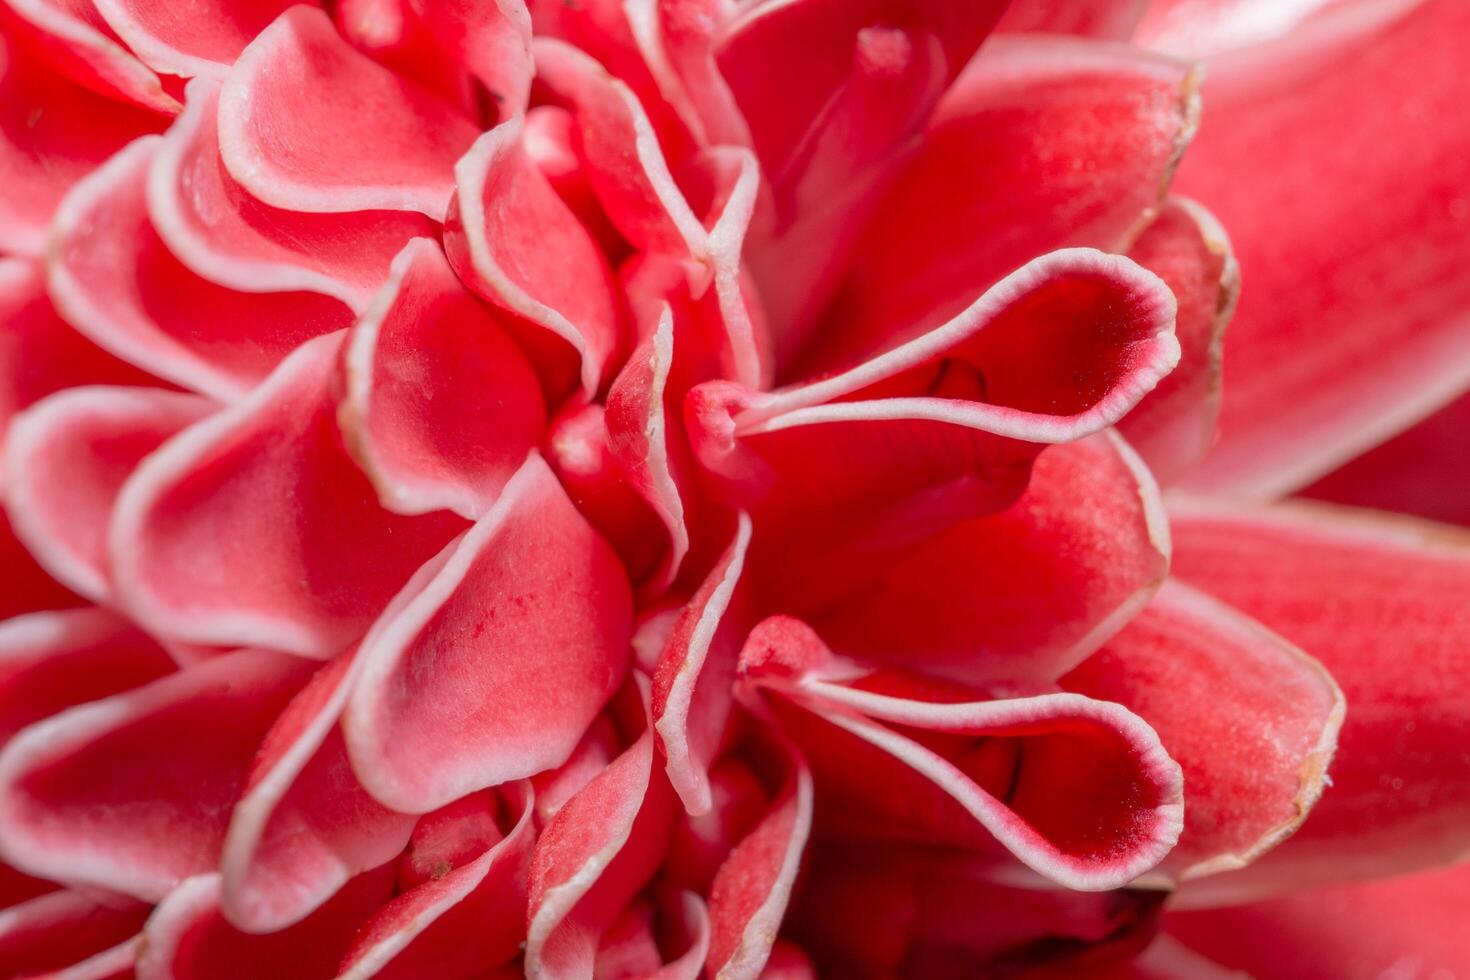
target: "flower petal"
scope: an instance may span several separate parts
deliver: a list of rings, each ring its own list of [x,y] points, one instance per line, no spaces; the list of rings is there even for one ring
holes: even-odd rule
[[[894,674],[873,674],[844,684],[822,679],[827,649],[809,627],[788,617],[773,617],[753,630],[741,655],[746,684],[767,692],[771,710],[811,765],[824,806],[816,819],[835,834],[969,847],[1012,855],[1033,872],[1066,888],[1090,892],[1120,887],[1155,867],[1178,840],[1183,821],[1180,771],[1145,721],[1121,706],[1069,693],[988,700],[961,700],[971,694]],[[997,873],[1011,878],[1023,873],[1000,864]]]
[[[222,77],[252,39],[291,4],[291,0],[195,0],[185,11],[163,0],[90,0],[106,23],[143,62],[158,72],[185,77],[202,75]]]
[[[697,893],[689,891],[659,893],[657,909],[645,902],[630,904],[602,936],[593,968],[596,977],[644,977],[648,980],[697,980],[705,975],[704,966],[710,939],[710,924],[705,902]],[[660,946],[675,945],[684,951],[665,962],[665,955]],[[661,944],[658,939],[665,934],[673,937]]]
[[[145,460],[123,487],[114,514],[108,543],[116,597],[129,614],[161,635],[204,645],[252,644],[326,659],[362,633],[413,571],[464,527],[463,519],[444,513],[409,518],[380,510],[373,489],[343,448],[332,397],[342,336],[334,334],[305,343],[244,400],[185,430]],[[261,486],[279,488],[262,495]]]
[[[218,657],[128,692],[70,709],[21,731],[0,754],[0,849],[9,863],[40,876],[105,888],[157,901],[181,879],[216,865],[230,809],[242,791],[251,758],[270,723],[305,680],[313,665],[307,660],[261,651],[243,651]]]
[[[1161,590],[1149,606],[1099,651],[1060,681],[1064,688],[1101,700],[1120,703],[1147,720],[1184,772],[1185,826],[1182,838],[1154,876],[1171,883],[1243,867],[1293,834],[1322,793],[1346,705],[1342,693],[1322,665],[1240,613],[1174,580]]]
[[[185,880],[160,903],[145,927],[137,963],[137,980],[246,980],[263,977],[291,977],[306,980],[325,980],[334,976],[338,962],[364,920],[391,895],[392,881],[391,868],[383,868],[358,876],[312,916],[282,931],[256,935],[239,932],[224,917],[220,908],[220,875],[203,874]]]
[[[454,188],[453,163],[467,150],[479,131],[473,122],[437,96],[394,74],[348,45],[321,9],[298,5],[284,12],[247,47],[231,70],[220,93],[218,121],[221,156],[231,175],[251,194],[274,207],[313,212],[342,212],[380,209],[418,211],[438,221],[443,218]],[[347,148],[372,146],[371,154]]]
[[[435,234],[435,222],[419,213],[380,210],[322,214],[277,209],[253,198],[229,175],[220,156],[217,127],[219,84],[203,78],[189,83],[185,108],[156,152],[147,180],[147,203],[150,221],[171,253],[196,274],[219,285],[245,292],[309,291],[332,296],[360,313],[387,276],[389,263],[410,238]]]
[[[96,607],[17,616],[0,623],[0,745],[27,726],[74,706],[131,690],[174,671],[174,662],[152,639],[111,613]]]
[[[1153,4],[1148,0],[1097,0],[1083,5],[1066,0],[1013,0],[996,28],[1003,32],[1033,32],[1071,34],[1102,39],[1127,41],[1139,21]]]
[[[483,514],[538,441],[545,422],[545,407],[536,375],[496,318],[458,281],[435,240],[420,238],[409,243],[394,261],[386,284],[349,334],[343,351],[347,390],[338,410],[346,445],[373,483],[385,508],[401,514],[421,514],[445,508],[473,520]]]
[[[1470,123],[1461,110],[1463,55],[1460,39],[1470,30],[1470,7],[1452,0],[1342,5],[1272,46],[1245,51],[1212,64],[1208,88],[1209,122],[1181,170],[1177,187],[1209,205],[1230,232],[1249,283],[1231,329],[1229,380],[1222,410],[1220,443],[1187,485],[1266,498],[1292,491],[1440,408],[1470,384],[1470,279],[1460,273],[1470,236],[1470,206],[1463,193],[1470,176]],[[1267,169],[1258,163],[1288,140],[1295,150]],[[1324,182],[1319,161],[1325,151],[1343,164]],[[1355,120],[1347,134],[1340,123]]]
[[[140,138],[76,186],[58,210],[48,268],[49,290],[60,314],[100,346],[176,384],[221,399],[237,398],[269,373],[285,355],[309,338],[340,329],[350,323],[350,311],[336,300],[307,293],[243,293],[219,287],[196,276],[174,258],[148,222],[145,192],[148,169],[161,144],[157,137]]]
[[[865,660],[950,677],[973,684],[1052,681],[1097,649],[1147,603],[1167,573],[1170,549],[1166,513],[1146,468],[1117,436],[1108,432],[1050,449],[1038,457],[1026,490],[1015,504],[992,516],[965,521],[886,562],[873,580],[849,597],[811,614],[814,627],[834,648]]]
[[[973,300],[979,292],[1033,257],[1064,246],[1090,246],[1115,251],[1145,223],[1167,189],[1172,172],[1195,130],[1199,109],[1196,72],[1188,64],[1126,48],[1066,38],[1011,35],[993,38],[939,105],[914,159],[908,163],[865,233],[844,286],[828,314],[829,327],[803,359],[809,369],[838,364],[855,353],[888,347],[907,328],[943,322]],[[954,187],[969,189],[956,199]]]
[[[384,617],[359,655],[365,659],[343,722],[357,775],[377,799],[404,812],[425,812],[475,790],[532,774],[562,764],[623,678],[629,651],[632,605],[627,579],[613,552],[577,512],[545,463],[534,454],[509,482],[493,506],[476,525],[449,546],[443,567],[402,610]]]
[[[118,491],[140,460],[185,427],[198,421],[216,407],[209,400],[192,395],[142,387],[78,386],[50,395],[14,418],[5,443],[2,484],[6,509],[18,537],[53,576],[92,601],[104,601],[110,592],[105,552],[108,522]]]
[[[1246,900],[1279,890],[1398,873],[1464,858],[1470,850],[1470,759],[1463,750],[1470,722],[1462,708],[1467,697],[1466,609],[1462,597],[1470,592],[1470,539],[1457,529],[1314,505],[1250,508],[1180,501],[1173,511],[1176,540],[1175,573],[1244,611],[1319,659],[1342,687],[1350,706],[1329,776],[1332,784],[1300,831],[1280,848],[1244,870],[1197,881],[1182,891],[1181,900],[1197,903]]]
[[[87,894],[79,891],[63,890],[38,897],[0,912],[0,973],[12,977],[59,976],[70,978],[70,972],[57,972],[130,939],[136,935],[148,916],[148,907],[142,903],[116,896]]]
[[[90,0],[6,0],[0,7],[0,24],[9,38],[48,63],[49,67],[92,91],[132,106],[167,114],[177,112],[178,104],[163,88],[157,75],[109,36],[110,30]]]
[[[528,157],[523,144],[521,119],[512,118],[481,136],[455,166],[457,187],[446,222],[445,247],[454,269],[475,293],[525,320],[528,327],[518,336],[545,377],[547,390],[557,396],[577,381],[588,396],[596,392],[623,340],[612,294],[611,272],[592,238]]]
[[[1202,57],[1215,55],[1227,50],[1268,42],[1288,33],[1320,12],[1339,4],[1342,0],[1151,0],[1134,33],[1133,43],[1188,57]],[[1371,8],[1405,8],[1403,0],[1360,4],[1371,15]]]
[[[528,874],[535,837],[532,794],[527,783],[510,784],[504,792],[514,824],[507,834],[470,860],[403,893],[387,904],[362,928],[341,966],[341,980],[478,976],[515,958],[525,931]]]

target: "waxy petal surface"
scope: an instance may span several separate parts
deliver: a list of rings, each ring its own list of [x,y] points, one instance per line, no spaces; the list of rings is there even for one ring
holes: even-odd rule
[[[162,0],[90,0],[106,23],[146,65],[161,73],[185,77],[223,76],[250,41],[293,3],[288,0],[203,0],[184,7]]]
[[[10,977],[58,977],[83,979],[67,968],[135,937],[148,915],[148,906],[130,899],[109,895],[89,895],[79,891],[64,890],[34,898],[0,912],[0,971]]]

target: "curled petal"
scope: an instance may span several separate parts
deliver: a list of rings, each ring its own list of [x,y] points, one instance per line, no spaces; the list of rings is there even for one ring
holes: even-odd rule
[[[862,352],[885,348],[905,326],[942,322],[972,300],[976,293],[1034,256],[1071,245],[1116,250],[1145,222],[1158,204],[1195,129],[1199,113],[1198,77],[1188,64],[1126,48],[1055,37],[1009,36],[994,38],[949,91],[925,133],[922,146],[898,178],[864,236],[847,281],[830,313],[831,328],[818,335],[804,360],[809,366],[826,367]],[[957,199],[953,187],[971,188]]]
[[[475,858],[403,892],[374,915],[357,936],[341,967],[342,980],[477,976],[514,958],[524,937],[529,866],[535,837],[533,795],[527,783],[514,783],[504,790],[514,823],[504,837],[489,843]]]
[[[961,700],[967,691],[937,692],[934,684],[881,673],[842,684],[822,679],[827,650],[808,626],[777,616],[754,629],[741,656],[748,683],[771,693],[770,708],[811,765],[823,798],[832,801],[824,819],[843,834],[1004,850],[1042,877],[1073,890],[1098,891],[1126,885],[1158,864],[1178,840],[1183,822],[1180,770],[1145,721],[1121,706],[1069,693],[993,700]]]
[[[323,214],[277,209],[254,198],[231,177],[220,156],[217,125],[219,84],[205,78],[189,83],[185,109],[168,131],[148,170],[147,203],[151,223],[171,253],[196,274],[223,287],[246,292],[310,291],[333,297],[360,313],[386,277],[391,260],[411,237],[433,235],[436,223],[419,213],[380,210]]]
[[[1340,4],[1340,0],[1152,0],[1147,11],[1138,23],[1133,38],[1134,43],[1183,56],[1198,58],[1218,55],[1229,50],[1269,42],[1289,33],[1321,12]],[[1379,0],[1360,5],[1368,16],[1381,16],[1380,12],[1395,13],[1409,5],[1403,0]]]
[[[204,645],[250,644],[324,658],[333,655],[363,631],[413,571],[465,526],[462,519],[446,513],[404,518],[381,510],[371,485],[345,451],[335,417],[334,387],[342,336],[334,333],[303,344],[245,399],[183,431],[144,461],[121,490],[108,539],[116,598],[129,614],[162,635]]]
[[[243,789],[251,758],[271,722],[306,679],[313,664],[284,654],[243,651],[221,656],[122,694],[70,709],[21,731],[0,755],[0,853],[15,866],[45,877],[102,887],[156,902],[180,880],[215,866],[231,809]]]
[[[1179,582],[1170,581],[1148,607],[1098,652],[1061,680],[1062,687],[1093,698],[1120,703],[1147,719],[1184,773],[1185,828],[1178,844],[1155,875],[1167,880],[1185,880],[1246,866],[1296,831],[1322,793],[1346,707],[1342,693],[1322,665],[1245,616]]]
[[[1233,315],[1240,289],[1239,270],[1223,228],[1205,209],[1186,198],[1171,197],[1129,250],[1129,256],[1164,279],[1179,303],[1175,331],[1181,347],[1180,365],[1119,422],[1119,429],[1136,449],[1162,484],[1173,482],[1204,457],[1214,445],[1221,399],[1221,372],[1225,331]]]
[[[106,530],[117,492],[141,459],[179,431],[206,416],[215,406],[207,398],[150,388],[89,386],[69,388],[45,398],[15,418],[5,441],[3,484],[5,504],[16,534],[54,577],[93,601],[103,601],[110,592],[105,556]]]
[[[445,248],[456,271],[474,292],[527,322],[520,338],[544,373],[552,375],[546,387],[558,395],[570,383],[579,382],[587,395],[595,394],[621,343],[620,326],[613,300],[611,274],[606,261],[589,234],[528,156],[522,142],[522,120],[513,117],[481,136],[455,166],[456,190],[446,223]]]
[[[1292,888],[1394,874],[1465,858],[1470,850],[1470,759],[1465,755],[1467,678],[1463,596],[1470,590],[1470,539],[1459,529],[1316,505],[1267,508],[1235,507],[1182,500],[1171,509],[1176,540],[1175,573],[1248,614],[1319,659],[1342,688],[1349,706],[1329,775],[1331,782],[1309,819],[1290,840],[1246,869],[1197,881],[1182,890],[1180,900],[1197,904],[1246,900]]]
[[[244,980],[261,977],[327,978],[334,975],[337,963],[364,922],[392,893],[391,869],[384,868],[358,876],[313,915],[287,929],[260,935],[240,932],[226,920],[220,909],[220,875],[202,874],[183,881],[156,907],[144,930],[136,967],[138,980]]]
[[[474,122],[432,93],[396,75],[346,44],[322,10],[300,5],[285,11],[247,47],[231,70],[220,93],[218,124],[221,156],[231,175],[253,196],[275,207],[310,212],[343,212],[381,209],[418,211],[438,221],[443,218],[453,191],[455,162],[478,134]],[[370,146],[373,152],[356,152],[345,148]]]
[[[705,902],[697,893],[689,891],[660,893],[657,909],[641,902],[629,905],[602,936],[593,969],[595,976],[624,977],[640,976],[653,980],[697,980],[705,975],[704,966],[710,939],[710,922]],[[676,945],[683,952],[667,959],[661,946]],[[660,936],[670,934],[672,938],[660,944]]]
[[[148,222],[145,189],[148,169],[161,143],[151,136],[136,141],[75,187],[57,212],[48,271],[49,291],[61,315],[96,343],[119,356],[181,386],[222,399],[237,398],[267,375],[286,354],[308,339],[347,326],[351,313],[337,300],[307,293],[243,293],[219,287],[193,274],[172,255]]]
[[[459,283],[435,240],[422,238],[411,241],[394,261],[386,285],[349,334],[343,352],[347,389],[338,411],[347,447],[376,487],[384,507],[400,514],[420,514],[447,508],[471,520],[481,516],[539,440],[546,416],[538,378],[496,318]]]
[[[715,60],[715,48],[729,9],[718,0],[687,0],[678,4],[656,0],[635,0],[623,6],[628,26],[658,91],[690,132],[696,143],[703,145],[750,146],[751,140],[747,125]]]
[[[405,812],[426,812],[474,790],[527,776],[563,763],[624,676],[631,633],[631,596],[626,577],[614,553],[578,513],[545,463],[533,454],[478,523],[448,547],[442,567],[400,611],[387,613],[359,655],[365,661],[343,721],[358,777],[379,801]]]
[[[148,916],[148,906],[133,900],[109,895],[92,895],[80,891],[60,890],[0,911],[0,972],[9,977],[46,976],[80,980],[97,975],[74,970],[80,962],[129,942],[137,933]],[[127,963],[131,964],[132,949],[128,949]]]
[[[1470,282],[1461,271],[1470,237],[1463,194],[1470,177],[1470,122],[1463,111],[1463,53],[1458,40],[1470,32],[1470,6],[1450,0],[1343,3],[1275,43],[1224,57],[1212,64],[1206,94],[1210,120],[1182,166],[1177,187],[1208,204],[1229,231],[1249,283],[1233,322],[1219,446],[1186,483],[1193,488],[1267,499],[1297,489],[1452,401],[1470,382]],[[1316,161],[1326,151],[1344,162],[1332,181],[1323,181]],[[1267,169],[1255,164],[1286,140],[1298,149]],[[1341,123],[1345,117],[1355,121],[1345,141]],[[1344,233],[1343,215],[1352,215],[1351,233]]]
[[[963,522],[885,563],[875,579],[839,603],[813,614],[813,624],[828,642],[845,654],[976,684],[1052,681],[1094,651],[1142,609],[1167,574],[1170,548],[1166,513],[1147,469],[1121,440],[1109,432],[1050,449],[1038,457],[1026,490],[1015,504],[995,515]]]
[[[672,817],[672,793],[656,768],[652,734],[647,732],[557,812],[538,840],[532,862],[525,964],[526,976],[534,978],[590,975],[600,935],[616,918],[628,900],[650,879],[661,861]]]
[[[27,726],[74,706],[131,690],[172,672],[175,667],[170,657],[153,640],[113,614],[97,607],[15,616],[0,624],[0,745]]]
[[[163,88],[157,75],[110,35],[110,29],[91,0],[6,0],[0,7],[0,25],[7,29],[5,33],[46,61],[48,66],[96,93],[157,113],[172,114],[178,110],[178,103]]]
[[[251,40],[283,11],[292,5],[290,0],[210,0],[194,3],[185,11],[164,0],[90,0],[107,24],[145,64],[159,72],[183,77],[204,76],[222,77]]]

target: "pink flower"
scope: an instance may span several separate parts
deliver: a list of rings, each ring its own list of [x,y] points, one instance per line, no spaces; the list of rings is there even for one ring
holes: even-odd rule
[[[1470,16],[1462,0],[746,0],[342,0],[326,5],[222,0],[0,0],[0,494],[5,512],[0,669],[0,975],[86,978],[927,977],[1011,975],[1346,977],[1470,970],[1459,924],[1469,910],[1470,715],[1470,539],[1461,527],[1283,497],[1294,493],[1470,524],[1461,483],[1470,365],[1470,139],[1460,79]]]

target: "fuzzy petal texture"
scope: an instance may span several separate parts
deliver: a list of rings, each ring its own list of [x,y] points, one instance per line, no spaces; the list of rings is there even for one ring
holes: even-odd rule
[[[1124,705],[1148,720],[1184,773],[1185,827],[1179,843],[1152,877],[1171,883],[1246,866],[1296,831],[1322,793],[1346,708],[1342,692],[1321,664],[1243,615],[1178,581],[1171,581],[1123,631],[1060,682],[1065,689]]]
[[[1470,180],[1470,122],[1463,111],[1463,55],[1459,41],[1470,31],[1470,7],[1452,0],[1429,0],[1416,4],[1343,4],[1278,42],[1213,63],[1206,91],[1210,119],[1180,172],[1178,188],[1208,204],[1230,232],[1249,284],[1232,327],[1220,445],[1187,482],[1192,488],[1270,498],[1297,489],[1446,404],[1470,383],[1470,279],[1461,273],[1470,233],[1464,188]],[[1325,181],[1319,160],[1327,153],[1340,164]],[[1354,215],[1350,233],[1344,233],[1343,215]],[[1280,162],[1262,169],[1263,153]],[[1276,154],[1288,142],[1297,152]]]
[[[321,9],[298,5],[287,10],[251,43],[229,72],[220,95],[218,122],[221,155],[231,175],[254,196],[274,207],[313,212],[343,212],[381,209],[415,211],[442,221],[454,189],[454,163],[475,139],[479,128],[447,101],[382,67],[347,44]],[[372,153],[340,152],[340,146],[370,146]]]
[[[336,420],[335,388],[342,334],[331,334],[303,344],[245,399],[184,431],[148,458],[122,488],[108,538],[116,596],[128,613],[162,635],[205,645],[249,644],[323,658],[331,657],[362,633],[415,570],[466,525],[462,519],[443,512],[419,517],[402,517],[380,509],[373,487],[346,452]],[[260,486],[279,488],[263,495]]]
[[[1349,708],[1329,774],[1331,785],[1294,838],[1247,869],[1194,882],[1179,897],[1194,904],[1241,900],[1299,887],[1402,873],[1470,856],[1470,756],[1466,755],[1467,650],[1463,642],[1468,620],[1463,596],[1470,593],[1470,539],[1459,529],[1316,505],[1251,508],[1181,501],[1173,510],[1175,574],[1244,611],[1320,660],[1344,691]]]
[[[161,145],[157,137],[137,140],[79,184],[61,205],[53,228],[54,244],[48,264],[48,286],[55,306],[69,322],[103,348],[182,387],[225,400],[239,398],[304,341],[348,326],[351,312],[337,300],[309,293],[243,293],[220,287],[195,275],[170,253],[149,222],[145,190],[148,170]]]
[[[394,261],[386,285],[349,334],[343,351],[347,391],[338,411],[347,447],[376,487],[384,507],[400,514],[421,514],[445,508],[472,520],[482,515],[539,440],[546,416],[538,378],[495,316],[458,281],[434,239],[414,239]]]
[[[90,600],[104,601],[111,591],[105,558],[108,521],[118,492],[140,460],[185,427],[198,421],[216,407],[210,400],[193,395],[143,387],[76,386],[47,397],[13,419],[5,444],[2,479],[5,505],[16,534],[54,577]]]
[[[543,460],[533,454],[512,479],[493,506],[473,528],[450,545],[442,567],[401,611],[388,613],[360,652],[364,662],[344,719],[349,751],[360,779],[377,799],[404,812],[426,812],[474,790],[525,777],[560,764],[570,756],[583,732],[623,679],[628,657],[632,609],[630,586],[614,553],[578,513]]]
[[[102,887],[156,902],[183,878],[212,868],[217,862],[231,808],[241,794],[252,757],[270,723],[307,679],[312,663],[282,654],[241,650],[122,694],[70,709],[23,730],[0,754],[0,849],[11,864],[41,876]]]

